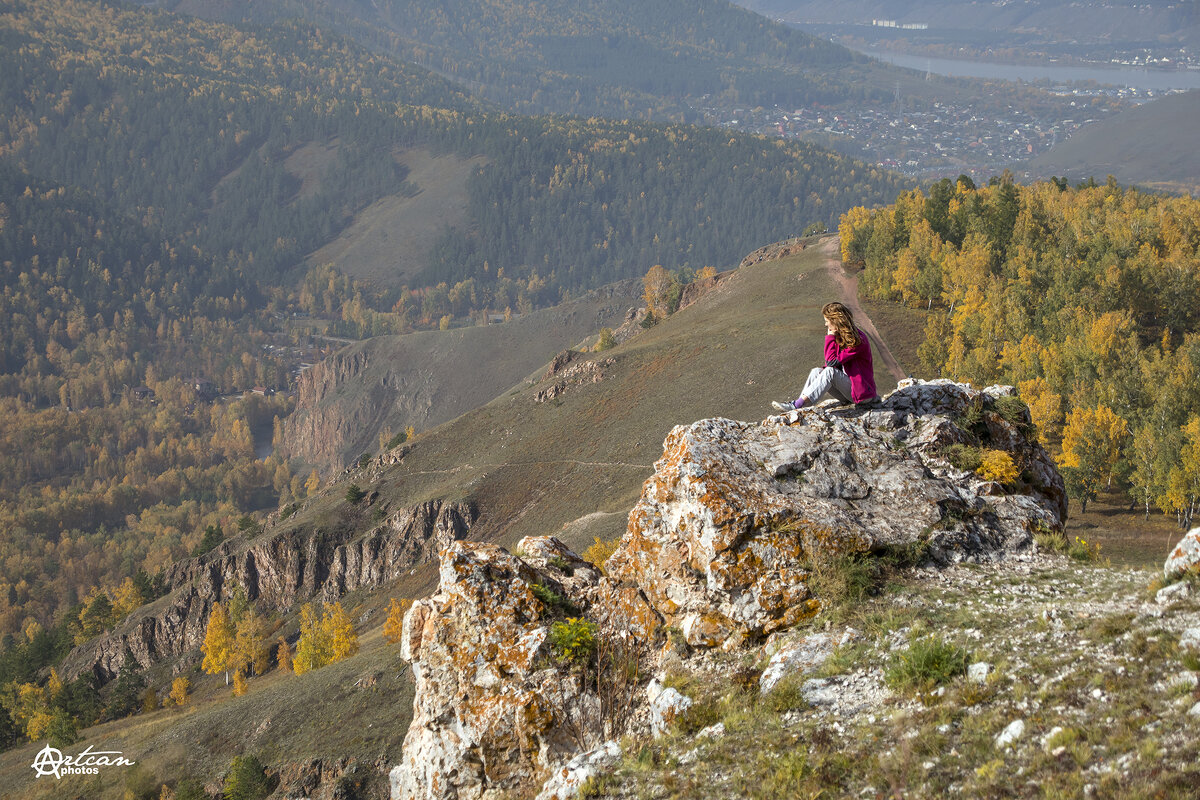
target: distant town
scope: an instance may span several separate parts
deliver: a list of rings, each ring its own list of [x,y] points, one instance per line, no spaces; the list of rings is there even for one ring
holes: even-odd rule
[[[1066,108],[1079,110],[1077,116],[1053,119],[1035,116],[1012,106],[986,113],[975,106],[935,103],[928,109],[908,109],[901,103],[887,107],[732,108],[713,105],[696,108],[706,124],[767,135],[816,141],[875,164],[916,178],[931,179],[967,174],[974,178],[986,178],[1040,155],[1084,126],[1113,114],[1113,103],[1093,103],[1094,98],[1142,102],[1165,92],[1106,87],[1081,88],[1058,85],[1048,91],[1071,99]]]

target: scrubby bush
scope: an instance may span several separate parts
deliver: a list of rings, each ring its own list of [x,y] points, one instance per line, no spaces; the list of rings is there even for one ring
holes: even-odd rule
[[[618,537],[608,540],[603,540],[598,537],[594,537],[594,541],[592,545],[587,548],[582,555],[583,559],[595,565],[603,570],[603,565],[612,555],[616,550],[620,543],[622,537]]]
[[[571,617],[564,621],[555,622],[550,628],[549,639],[551,647],[557,658],[572,665],[582,665],[587,663],[596,650],[597,642],[596,635],[597,625],[582,618]]]
[[[993,481],[1009,487],[1014,484],[1020,475],[1020,471],[1009,453],[1002,450],[988,449],[981,452],[980,465],[975,470],[978,475],[986,480]]]

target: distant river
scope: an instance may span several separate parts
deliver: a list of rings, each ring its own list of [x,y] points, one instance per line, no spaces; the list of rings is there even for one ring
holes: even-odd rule
[[[1012,65],[891,53],[879,51],[858,50],[867,55],[890,64],[945,76],[1032,81],[1047,79],[1056,83],[1085,81],[1143,90],[1200,89],[1200,70],[1186,70],[1172,71],[1135,68],[1097,68],[1042,65]]]

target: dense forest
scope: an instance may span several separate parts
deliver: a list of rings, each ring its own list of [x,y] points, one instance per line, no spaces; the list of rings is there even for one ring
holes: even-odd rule
[[[1104,487],[1124,487],[1148,515],[1155,507],[1189,528],[1200,505],[1200,333],[1200,200],[1141,193],[1115,184],[1070,186],[1064,179],[1020,187],[1006,175],[978,188],[965,178],[901,194],[893,205],[877,211],[854,208],[841,219],[842,256],[847,263],[862,266],[861,286],[869,295],[926,310],[925,341],[919,350],[922,372],[983,384],[1004,383],[1018,386],[1044,441],[1061,449],[1059,460],[1071,494],[1085,505]]]
[[[384,0],[369,4],[347,1],[273,0],[248,4],[218,0],[172,0],[156,4],[212,19],[265,23],[299,16],[342,31],[370,47],[426,67],[468,87],[479,96],[512,111],[535,114],[568,112],[579,114],[692,122],[698,117],[691,105],[703,98],[747,106],[782,104],[790,106],[890,98],[887,81],[870,81],[871,61],[846,49],[717,0],[691,0],[673,3],[646,3],[630,0],[529,2],[525,0]]]

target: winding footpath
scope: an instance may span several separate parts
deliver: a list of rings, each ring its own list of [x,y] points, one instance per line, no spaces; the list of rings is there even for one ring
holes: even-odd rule
[[[839,237],[835,235],[826,238],[817,245],[827,261],[824,269],[838,287],[841,295],[841,302],[850,309],[856,322],[870,336],[873,354],[881,360],[896,381],[909,377],[901,367],[869,316],[858,302],[858,277],[844,272],[841,263]]]

